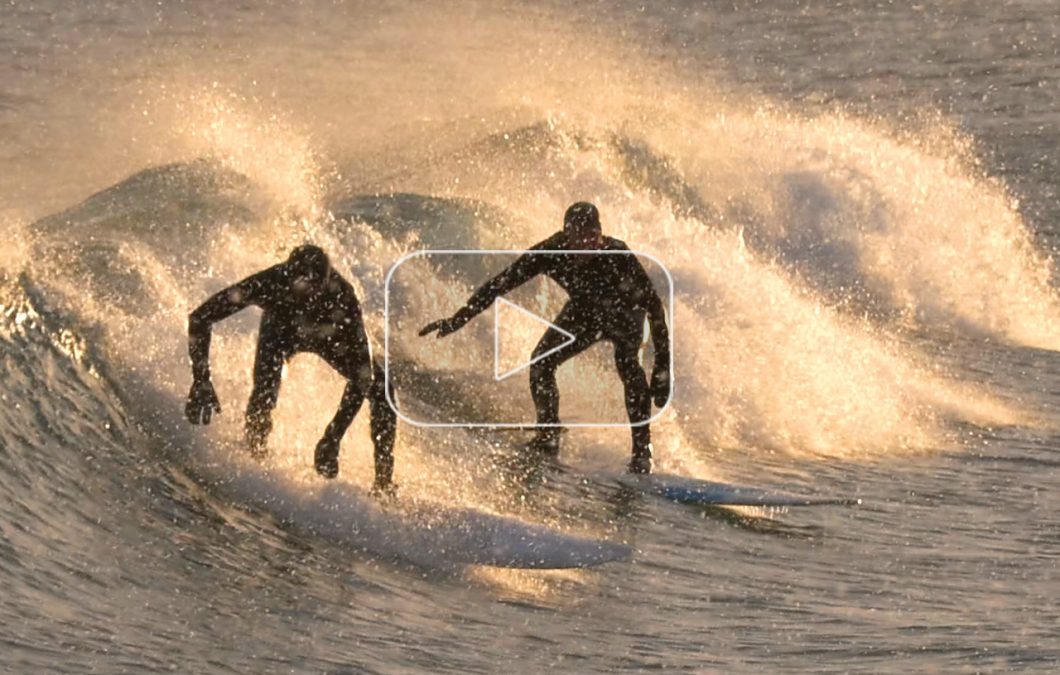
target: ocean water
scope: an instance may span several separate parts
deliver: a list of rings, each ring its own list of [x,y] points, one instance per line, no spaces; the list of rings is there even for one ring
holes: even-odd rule
[[[1055,253],[1060,243],[1060,16],[1054,2],[883,2],[207,3],[10,1],[0,6],[0,218],[7,245],[0,270],[0,664],[4,672],[663,672],[1048,672],[1060,669],[1060,412],[1060,300]],[[327,484],[311,471],[312,448],[338,402],[343,383],[313,356],[296,357],[286,372],[268,461],[250,462],[239,445],[257,321],[251,310],[214,327],[213,376],[225,411],[210,428],[190,427],[181,414],[190,379],[185,316],[210,293],[283,258],[294,244],[316,241],[357,289],[376,350],[389,331],[406,403],[423,410],[445,401],[492,420],[529,404],[492,395],[488,314],[453,342],[421,342],[411,319],[384,329],[385,276],[397,260],[420,249],[524,249],[557,229],[565,206],[580,199],[599,204],[606,231],[664,262],[674,279],[675,399],[653,427],[657,471],[805,493],[857,497],[861,506],[778,510],[692,508],[622,489],[616,480],[629,458],[626,429],[574,429],[564,436],[560,462],[527,474],[511,470],[520,433],[400,426],[396,451],[397,505],[370,498],[371,454],[364,412],[345,437],[340,479]],[[528,531],[561,551],[596,540],[629,558],[578,569],[518,570],[467,562],[490,547],[494,531],[517,541]],[[483,260],[456,269],[407,268],[391,290],[413,317],[451,312],[490,268]],[[566,412],[614,414],[622,399],[605,349],[594,349],[558,372]],[[526,345],[537,339],[532,325],[515,331]],[[439,390],[439,373],[461,386]],[[483,361],[482,373],[453,364]]]

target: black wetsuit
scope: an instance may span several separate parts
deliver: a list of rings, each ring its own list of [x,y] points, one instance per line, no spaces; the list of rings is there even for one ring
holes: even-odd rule
[[[530,384],[539,426],[539,440],[554,444],[558,438],[559,412],[559,394],[555,374],[561,364],[601,340],[610,341],[614,347],[615,364],[624,387],[626,409],[632,426],[633,446],[632,470],[646,472],[650,466],[651,453],[649,420],[653,391],[658,405],[663,405],[669,393],[669,337],[663,305],[649,277],[635,254],[620,240],[604,236],[602,252],[561,252],[569,248],[566,233],[560,232],[536,245],[507,268],[477,290],[457,314],[462,323],[486,309],[498,298],[541,273],[550,277],[568,293],[569,299],[553,323],[575,336],[574,341],[530,365]],[[650,388],[638,356],[644,334],[645,316],[649,323],[655,351],[653,382]],[[532,356],[543,355],[569,339],[557,330],[549,329],[536,346]]]
[[[348,380],[340,406],[316,449],[315,464],[318,472],[328,477],[336,476],[339,444],[367,395],[370,401],[371,431],[375,447],[376,488],[388,488],[391,484],[393,465],[392,450],[396,428],[396,416],[387,401],[382,368],[373,364],[359,304],[352,286],[332,270],[322,282],[306,282],[289,263],[283,263],[253,275],[212,296],[189,316],[189,348],[195,380],[209,382],[209,353],[211,325],[253,304],[263,309],[253,373],[253,388],[246,411],[246,438],[252,452],[262,453],[272,426],[271,414],[277,402],[283,365],[296,353],[309,352],[319,356]]]

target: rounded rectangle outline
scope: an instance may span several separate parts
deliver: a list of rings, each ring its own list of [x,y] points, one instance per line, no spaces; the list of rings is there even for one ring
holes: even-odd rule
[[[471,428],[526,429],[575,427],[598,428],[621,428],[647,426],[657,419],[670,407],[674,392],[674,290],[673,276],[665,264],[654,255],[635,250],[605,250],[583,249],[574,250],[524,249],[505,250],[494,249],[421,249],[402,256],[392,264],[386,275],[384,283],[384,389],[387,402],[399,419],[414,426],[429,428]],[[668,288],[668,340],[670,348],[668,373],[670,382],[669,393],[664,405],[646,420],[639,422],[598,422],[546,423],[472,422],[426,422],[414,419],[402,413],[395,401],[390,381],[389,329],[390,317],[390,284],[395,271],[404,263],[414,258],[435,255],[522,255],[528,253],[585,254],[614,254],[643,256],[661,268],[666,277]]]

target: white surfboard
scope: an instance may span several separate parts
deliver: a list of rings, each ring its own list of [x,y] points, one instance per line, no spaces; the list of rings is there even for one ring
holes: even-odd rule
[[[455,563],[526,569],[554,569],[591,567],[611,562],[628,560],[632,553],[631,547],[620,543],[562,532],[542,525],[525,522],[513,517],[493,514],[475,509],[446,506],[434,503],[421,502],[412,506],[399,507],[396,512],[402,515],[401,536],[405,538],[405,550],[428,552],[430,557]]]
[[[622,543],[567,533],[539,524],[525,522],[515,517],[494,514],[473,508],[450,506],[427,500],[399,498],[392,504],[382,505],[358,489],[346,484],[332,482],[311,496],[290,499],[285,505],[294,522],[309,526],[316,534],[332,541],[366,550],[376,555],[399,558],[428,567],[475,565],[529,569],[583,568],[630,559],[633,549]]]
[[[618,480],[622,485],[644,491],[678,503],[697,505],[742,506],[784,507],[833,505],[856,505],[861,503],[860,499],[854,498],[823,496],[806,496],[777,491],[666,474],[654,474],[646,475],[624,474]]]

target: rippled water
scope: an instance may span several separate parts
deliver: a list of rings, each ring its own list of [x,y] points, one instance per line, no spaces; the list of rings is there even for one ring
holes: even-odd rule
[[[13,672],[439,672],[672,670],[677,671],[1048,671],[1058,669],[1060,366],[1060,305],[1052,256],[1060,229],[1058,187],[1060,20],[1051,3],[737,3],[732,5],[320,3],[253,5],[17,2],[0,11],[0,220],[10,245],[0,268],[0,562],[2,669]],[[357,288],[376,347],[383,343],[384,274],[397,259],[420,248],[525,248],[554,230],[567,203],[582,198],[600,204],[606,230],[665,262],[674,276],[675,402],[653,429],[660,470],[799,492],[861,497],[862,506],[779,510],[692,509],[628,491],[615,481],[629,457],[626,430],[574,430],[565,436],[561,462],[526,476],[511,469],[514,436],[401,426],[396,453],[402,504],[388,508],[367,496],[372,468],[365,419],[345,437],[341,480],[327,486],[310,472],[310,454],[343,385],[313,357],[298,357],[287,371],[268,463],[248,463],[238,446],[256,325],[251,311],[216,327],[213,372],[226,413],[209,429],[188,427],[180,413],[189,382],[184,317],[212,291],[278,260],[305,238],[321,243]],[[404,347],[394,356],[416,405],[458,395],[466,410],[490,416],[504,407],[488,393],[491,340],[483,318],[462,344],[418,346],[413,325],[393,327]],[[570,548],[587,537],[633,547],[632,559],[579,570],[511,570],[456,560],[483,547],[484,522],[543,533]],[[485,262],[448,272],[426,269],[404,276],[395,290],[412,311],[443,312],[486,275]],[[605,352],[592,352],[559,372],[566,405],[621,405]],[[489,362],[483,375],[464,373],[459,394],[429,386],[447,350]]]

